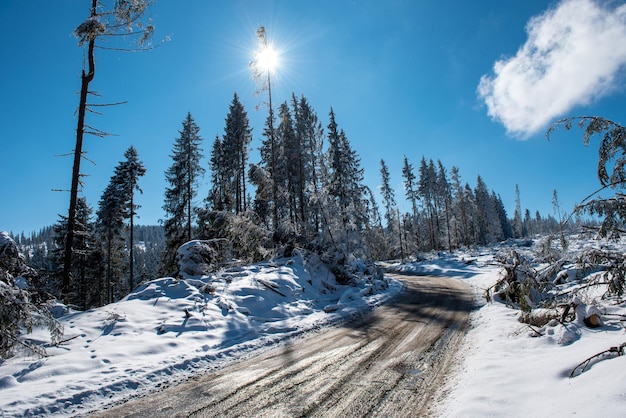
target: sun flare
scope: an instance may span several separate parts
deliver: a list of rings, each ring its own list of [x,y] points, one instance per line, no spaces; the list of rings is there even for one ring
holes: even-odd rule
[[[258,67],[262,69],[267,71],[274,72],[277,68],[279,63],[279,59],[277,51],[270,44],[259,51],[256,55],[256,59]]]

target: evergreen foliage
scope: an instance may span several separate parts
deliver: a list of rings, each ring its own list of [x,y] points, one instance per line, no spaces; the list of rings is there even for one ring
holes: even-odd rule
[[[65,297],[66,303],[75,307],[83,309],[101,305],[100,293],[102,285],[100,281],[102,276],[101,263],[103,256],[100,245],[96,236],[95,226],[92,219],[93,208],[89,207],[85,198],[78,198],[72,248],[75,255],[72,259],[71,270],[71,286]],[[43,290],[50,293],[59,299],[62,299],[63,289],[63,267],[65,239],[67,235],[68,223],[68,217],[59,215],[59,221],[53,227],[55,244],[53,249],[48,254],[48,261],[52,269],[48,271],[42,285]]]
[[[124,191],[126,199],[125,203],[127,207],[127,218],[129,222],[128,230],[129,234],[128,242],[129,258],[128,268],[129,278],[128,288],[130,292],[135,287],[134,276],[134,249],[135,245],[134,228],[135,211],[141,207],[135,203],[135,191],[143,193],[142,189],[138,186],[139,178],[145,175],[146,171],[145,167],[138,157],[137,151],[132,145],[124,154],[126,160],[120,163],[119,168],[119,173],[121,184],[121,189]]]
[[[235,92],[225,119],[224,134],[214,138],[210,158],[211,185],[203,206],[194,207],[200,176],[204,173],[199,128],[189,112],[171,152],[172,164],[165,174],[168,183],[163,208],[167,214],[161,226],[134,227],[136,208],[134,192],[139,191],[138,180],[146,172],[136,150],[130,146],[114,173],[100,200],[95,223],[84,199],[78,201],[79,208],[72,247],[78,256],[73,259],[71,276],[74,284],[67,300],[77,307],[85,309],[119,299],[132,290],[138,281],[176,272],[175,255],[181,245],[193,239],[216,239],[224,247],[221,255],[244,262],[263,260],[298,246],[317,252],[333,269],[340,281],[349,282],[356,275],[354,268],[358,259],[378,260],[405,256],[418,257],[420,252],[446,250],[555,231],[560,221],[549,215],[545,218],[528,210],[522,213],[519,188],[516,187],[516,205],[513,220],[509,219],[500,196],[488,188],[479,175],[474,188],[463,182],[458,168],[453,166],[449,174],[442,162],[421,156],[418,173],[405,155],[401,170],[408,213],[401,213],[391,181],[393,172],[382,159],[380,168],[384,223],[373,191],[364,185],[364,173],[358,154],[352,147],[344,130],[339,127],[334,110],[330,109],[326,129],[305,97],[292,96],[290,103],[284,101],[277,109],[277,122],[270,108],[259,155],[261,160],[252,164],[248,162],[252,133],[245,109]],[[39,287],[61,297],[62,250],[67,231],[67,218],[62,217],[60,223],[28,237],[23,234],[17,238],[32,265],[49,273]],[[619,179],[619,175],[610,175],[605,163],[606,178]]]
[[[135,204],[134,194],[136,190],[141,192],[138,183],[139,178],[145,174],[146,170],[143,164],[139,159],[136,149],[131,146],[125,153],[126,160],[119,163],[102,195],[97,213],[97,230],[103,244],[103,251],[106,260],[105,275],[105,303],[109,303],[122,297],[134,288],[134,220],[135,212],[139,206]],[[125,232],[127,229],[129,233],[128,246]],[[128,282],[124,282],[122,278],[128,275]],[[128,253],[128,264],[124,261]],[[126,229],[126,220],[130,222]]]
[[[200,147],[202,139],[199,135],[199,129],[190,112],[182,123],[183,127],[175,141],[171,157],[173,161],[165,174],[169,186],[165,192],[165,200],[163,208],[166,214],[166,218],[163,222],[165,228],[166,246],[163,258],[162,274],[171,274],[176,270],[175,257],[178,247],[184,243],[191,240],[193,235],[193,225],[195,218],[193,203],[196,196],[199,179],[204,173],[205,169],[201,165],[202,151]]]
[[[0,359],[6,359],[15,354],[17,347],[24,347],[29,351],[44,356],[46,351],[40,346],[28,342],[20,337],[26,333],[32,332],[33,328],[39,326],[45,326],[50,334],[52,344],[57,344],[62,336],[63,328],[51,315],[50,308],[54,300],[52,296],[40,290],[39,283],[39,276],[35,270],[27,266],[23,255],[19,252],[17,244],[12,240],[6,232],[0,232]]]
[[[249,146],[252,139],[252,131],[249,125],[247,114],[236,93],[235,93],[229,109],[222,139],[216,137],[211,154],[210,166],[213,182],[207,200],[212,210],[224,210],[233,211],[237,214],[245,212],[248,208],[246,188],[247,181],[246,176],[249,153]]]

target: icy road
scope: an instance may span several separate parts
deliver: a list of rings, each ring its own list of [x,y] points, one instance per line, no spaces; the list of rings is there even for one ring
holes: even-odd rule
[[[259,416],[427,416],[439,396],[445,374],[464,335],[470,311],[473,305],[471,293],[459,279],[426,276],[395,275],[407,288],[390,302],[349,323],[315,332],[286,342],[277,348],[187,382],[124,404],[103,412],[100,417],[161,417],[190,416],[194,417]]]

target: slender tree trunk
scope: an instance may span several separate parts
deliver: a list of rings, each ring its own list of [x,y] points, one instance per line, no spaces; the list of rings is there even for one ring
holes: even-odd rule
[[[95,62],[94,57],[95,37],[89,41],[88,48],[88,71],[82,70],[80,99],[78,113],[78,120],[76,134],[76,142],[75,146],[70,195],[70,203],[68,217],[68,227],[65,245],[63,276],[62,291],[63,297],[67,299],[70,290],[72,259],[72,249],[76,219],[77,198],[80,176],[80,164],[82,156],[82,151],[87,97],[89,92],[89,84],[93,80],[95,73]],[[97,0],[92,0],[91,17],[97,16]]]
[[[245,156],[245,152],[242,146],[241,155],[241,167],[242,189],[243,210],[244,214],[247,210],[246,184]]]
[[[130,233],[129,256],[129,291],[132,291],[134,288],[134,185],[135,184],[131,185],[130,198]]]
[[[278,226],[278,187],[276,179],[276,152],[273,122],[273,110],[272,106],[271,83],[270,73],[268,69],[267,75],[268,85],[269,111],[269,121],[271,157],[272,181],[272,197],[274,202],[273,209],[273,227],[275,231]]]
[[[112,252],[112,232],[109,224],[109,229],[107,233],[108,238],[107,247],[107,267],[106,280],[107,304],[112,302],[113,297],[112,296],[112,264],[111,260]]]
[[[190,241],[192,234],[191,216],[192,196],[192,191],[191,156],[191,144],[188,139],[187,150],[187,176],[188,176],[186,184],[187,190],[186,189],[187,199],[186,205],[187,207],[187,218],[186,237],[185,242]]]
[[[404,249],[402,237],[402,229],[399,208],[396,208],[397,212],[398,220],[399,239],[400,243],[401,261],[403,263],[404,261]]]
[[[300,221],[302,226],[301,231],[306,231],[306,226],[308,222],[305,204],[305,195],[304,191],[305,185],[305,179],[303,155],[302,156],[303,150],[302,140],[301,136],[298,139],[298,147],[299,151],[298,160],[299,167],[298,168],[299,193],[300,215]]]

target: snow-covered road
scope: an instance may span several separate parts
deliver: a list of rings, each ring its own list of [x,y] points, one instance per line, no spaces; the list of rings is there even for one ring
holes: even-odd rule
[[[471,292],[460,280],[448,277],[394,276],[405,283],[406,289],[397,297],[360,318],[341,326],[325,329],[286,341],[275,349],[195,379],[104,412],[101,417],[138,416],[306,416],[422,416],[427,415],[443,377],[463,336],[473,304]]]

